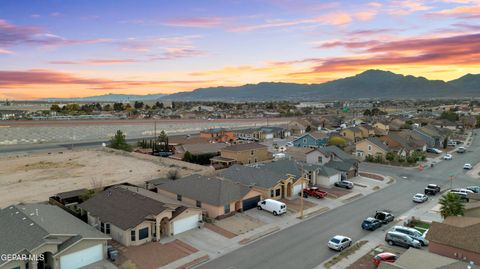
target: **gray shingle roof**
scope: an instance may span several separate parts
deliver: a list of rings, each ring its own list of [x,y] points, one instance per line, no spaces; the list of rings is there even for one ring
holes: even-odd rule
[[[61,250],[77,242],[83,238],[92,239],[111,239],[109,237],[58,207],[50,205],[40,204],[21,204],[19,205],[13,205],[0,210],[0,253],[9,253],[14,254],[24,250],[30,251],[45,243],[49,238],[53,238],[56,235],[69,236],[60,244],[59,249]],[[4,263],[0,259],[0,264]]]
[[[174,180],[158,186],[159,189],[184,196],[194,200],[197,200],[212,205],[221,206],[236,201],[240,200],[251,190],[249,187],[239,184],[237,184],[229,180],[218,178],[212,178],[195,174],[180,179]]]
[[[79,207],[89,212],[91,215],[99,217],[104,222],[108,222],[122,229],[126,230],[136,226],[144,221],[147,216],[159,214],[165,210],[169,210],[164,203],[158,201],[147,197],[133,191],[118,187],[113,187],[97,194],[85,202],[79,205]]]
[[[388,146],[383,143],[379,138],[375,137],[371,137],[367,138],[368,141],[386,151],[390,151],[389,150]]]
[[[350,161],[329,161],[329,162],[325,164],[325,166],[336,170],[344,172],[348,172],[354,165],[354,162]]]
[[[328,146],[324,148],[320,148],[319,150],[323,150],[331,154],[333,154],[337,156],[340,159],[344,161],[348,161],[349,160],[357,162],[357,160],[351,155],[347,153],[341,149],[336,146]]]
[[[268,148],[267,146],[257,143],[246,143],[242,144],[238,144],[229,146],[224,148],[223,150],[228,151],[241,151],[257,149],[261,149]]]

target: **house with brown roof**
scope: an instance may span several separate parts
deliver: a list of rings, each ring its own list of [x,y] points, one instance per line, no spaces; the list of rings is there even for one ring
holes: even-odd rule
[[[272,154],[268,151],[268,147],[264,145],[257,143],[245,143],[243,144],[237,144],[222,148],[220,151],[220,157],[225,161],[232,163],[247,164],[267,161],[273,159]],[[214,163],[223,161],[219,159],[215,158],[210,160]]]
[[[210,142],[230,142],[230,143],[236,140],[236,138],[233,131],[225,129],[226,128],[212,128],[210,129],[204,130],[200,132],[200,137],[206,139]]]
[[[247,185],[237,184],[229,180],[216,177],[208,177],[195,174],[179,179],[170,181],[157,185],[157,192],[171,199],[175,199],[188,205],[204,209],[209,217],[214,218],[223,218],[236,213],[234,212],[241,212],[256,207],[261,198],[261,194]]]
[[[430,252],[455,259],[468,261],[472,261],[476,264],[480,264],[480,218],[456,216],[451,216],[446,218],[443,222],[432,222],[426,237],[430,242],[428,248]]]
[[[367,138],[360,141],[355,144],[356,149],[355,150],[355,155],[359,158],[363,160],[368,156],[371,156],[375,158],[378,156],[383,160],[385,160],[386,155],[390,150],[388,146],[382,141],[379,138],[375,137],[371,137]]]
[[[97,194],[78,206],[87,214],[88,224],[92,225],[105,234],[110,236],[115,240],[126,246],[137,246],[148,242],[160,240],[163,237],[169,237],[197,227],[202,219],[202,210],[192,207],[187,207],[179,204],[165,203],[149,195],[150,191],[135,187],[131,187],[115,186]]]
[[[379,139],[384,142],[384,144],[388,146],[391,150],[400,156],[404,157],[410,154],[415,151],[426,151],[427,145],[425,141],[419,138],[416,134],[409,130],[398,132],[390,132],[388,135],[382,136]]]
[[[305,133],[309,126],[310,126],[311,129],[311,123],[305,119],[298,118],[291,121],[287,124],[287,129],[290,131],[291,135],[301,135]]]

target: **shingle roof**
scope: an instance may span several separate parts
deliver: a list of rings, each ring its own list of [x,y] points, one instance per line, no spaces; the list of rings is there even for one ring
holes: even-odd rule
[[[219,178],[212,178],[195,174],[180,179],[174,180],[158,186],[159,189],[184,196],[194,200],[197,200],[212,205],[220,206],[223,205],[240,200],[251,190],[249,187],[239,184],[237,184],[232,181]]]
[[[433,242],[436,242],[445,245],[470,251],[480,253],[480,232],[480,218],[452,216],[445,219],[444,223],[434,222],[432,223],[427,234],[427,239]]]
[[[353,156],[347,153],[338,147],[336,146],[328,146],[326,147],[321,149],[326,151],[337,156],[340,159],[344,161],[351,160],[357,162],[358,162]]]
[[[350,161],[330,161],[324,165],[327,167],[329,167],[339,171],[348,172],[354,166],[354,162]]]
[[[85,202],[79,205],[79,207],[89,212],[91,215],[99,217],[104,222],[109,222],[122,229],[126,230],[136,226],[144,221],[147,216],[159,214],[165,210],[168,210],[164,203],[158,201],[147,197],[133,191],[118,187],[112,187],[96,195]]]
[[[379,138],[375,137],[370,137],[365,140],[367,140],[373,144],[377,146],[386,151],[390,151],[389,150],[388,146],[383,143]]]
[[[20,204],[10,206],[0,210],[0,253],[10,253],[14,254],[24,250],[30,251],[45,243],[48,238],[52,238],[55,235],[63,235],[67,236],[58,248],[63,249],[67,246],[75,243],[82,238],[97,239],[111,239],[109,237],[58,207],[44,204]],[[0,264],[4,263],[0,259]]]
[[[396,264],[402,266],[403,268],[414,269],[418,268],[419,269],[431,269],[444,268],[444,266],[450,265],[456,262],[456,260],[436,254],[412,248],[410,248],[404,253],[403,253],[395,263]]]
[[[187,152],[187,151],[193,154],[201,154],[216,153],[223,149],[227,147],[228,145],[224,143],[200,143],[196,144],[188,144],[182,145],[180,150],[179,151]]]
[[[323,132],[313,132],[309,133],[312,137],[318,140],[319,139],[323,139],[328,138],[328,134],[327,134]]]
[[[55,195],[57,197],[61,199],[64,199],[77,197],[83,194],[88,190],[84,188],[83,189],[79,189],[65,192],[62,192]]]
[[[242,144],[238,144],[229,146],[224,148],[223,150],[230,151],[244,151],[248,150],[259,149],[268,148],[267,146],[257,143],[246,143]]]

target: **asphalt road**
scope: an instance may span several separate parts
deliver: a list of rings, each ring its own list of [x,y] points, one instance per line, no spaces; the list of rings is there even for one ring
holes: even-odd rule
[[[278,232],[211,261],[196,268],[209,269],[213,268],[238,269],[254,268],[259,269],[268,269],[272,268],[279,269],[302,268],[309,269],[317,266],[337,253],[327,248],[326,244],[331,237],[337,234],[341,234],[351,237],[355,242],[368,234],[359,227],[365,217],[373,214],[376,210],[387,209],[397,216],[401,215],[415,206],[411,199],[414,193],[422,192],[427,183],[435,183],[445,187],[450,185],[449,176],[454,175],[453,187],[459,187],[471,185],[479,185],[480,181],[467,177],[462,165],[467,162],[474,164],[480,162],[480,139],[475,139],[468,152],[462,155],[455,154],[454,159],[450,161],[444,161],[438,164],[433,168],[428,168],[421,172],[413,168],[406,169],[367,164],[362,166],[362,170],[380,173],[391,176],[397,179],[397,183],[368,196],[359,199],[318,216]],[[381,229],[388,229],[390,226],[385,226]]]

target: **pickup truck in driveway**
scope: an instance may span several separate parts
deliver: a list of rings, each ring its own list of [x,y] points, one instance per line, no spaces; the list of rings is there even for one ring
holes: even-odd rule
[[[435,195],[441,191],[440,187],[438,185],[434,184],[428,184],[426,188],[424,190],[424,194],[429,195]]]
[[[320,199],[325,197],[329,194],[327,192],[320,190],[316,187],[307,187],[309,188],[304,188],[303,193],[304,198],[308,198],[310,196],[314,197],[318,199]]]

